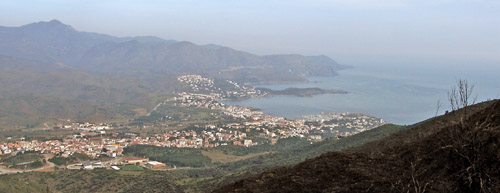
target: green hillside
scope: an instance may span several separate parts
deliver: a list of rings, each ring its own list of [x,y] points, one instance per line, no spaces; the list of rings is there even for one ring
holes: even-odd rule
[[[134,192],[182,192],[182,189],[174,182],[180,178],[168,172],[140,171],[121,171],[99,170],[91,171],[69,170],[62,170],[53,172],[44,172],[26,173],[11,175],[0,175],[0,192],[19,193],[34,193],[38,192],[43,193],[49,192],[54,193],[77,192],[87,193],[100,192],[121,192],[125,193]]]
[[[142,112],[151,110],[157,104],[172,96],[173,92],[182,90],[183,86],[177,81],[176,77],[156,76],[145,78],[109,77],[81,72],[57,72],[43,73],[39,72],[0,70],[0,127],[5,129],[38,127],[44,123],[70,119],[76,121],[92,121],[92,122],[129,119],[141,114],[136,110],[140,108]]]

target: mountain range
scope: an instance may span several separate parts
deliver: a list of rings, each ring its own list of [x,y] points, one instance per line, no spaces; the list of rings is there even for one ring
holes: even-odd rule
[[[225,78],[241,82],[250,83],[304,81],[303,77],[309,75],[335,75],[336,71],[348,67],[339,64],[327,56],[305,56],[293,54],[287,55],[276,55],[260,56],[226,47],[215,45],[198,45],[185,41],[166,40],[156,37],[147,36],[131,37],[118,37],[102,34],[78,31],[69,25],[64,24],[57,20],[46,22],[39,22],[17,27],[0,27],[0,52],[3,56],[0,61],[9,60],[28,60],[31,64],[36,61],[46,68],[29,65],[33,70],[49,71],[64,68],[108,75],[121,76],[148,76],[155,74],[177,75],[182,74],[201,74],[215,77]]]
[[[346,67],[325,56],[278,55],[260,56],[213,44],[199,45],[185,41],[166,40],[161,38],[149,36],[125,37],[116,37],[109,35],[79,31],[57,20],[46,22],[39,22],[17,27],[0,27],[0,130],[20,128],[35,128],[61,120],[96,121],[128,119],[152,108],[166,97],[184,89],[175,77],[184,74],[196,74],[243,83],[275,83],[304,81],[305,75],[335,75],[338,70]]]

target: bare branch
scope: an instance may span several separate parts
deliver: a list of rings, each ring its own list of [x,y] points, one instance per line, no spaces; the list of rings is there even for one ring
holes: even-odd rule
[[[472,105],[476,102],[476,98],[472,99],[471,97],[473,92],[474,86],[474,84],[470,85],[467,80],[464,80],[460,79],[458,80],[457,81],[457,85],[453,86],[449,92],[448,93],[448,100],[450,104],[451,110],[454,111],[461,109],[462,109],[463,113],[459,116],[460,123],[463,123],[467,116],[467,107]]]
[[[437,106],[435,116],[436,118],[442,105],[441,102],[441,100],[438,100],[437,102]]]

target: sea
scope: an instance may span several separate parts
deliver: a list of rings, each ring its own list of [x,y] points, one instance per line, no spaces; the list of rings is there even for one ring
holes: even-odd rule
[[[355,68],[339,71],[339,75],[328,77],[313,76],[307,77],[308,82],[304,83],[268,85],[253,85],[251,86],[280,90],[292,87],[300,88],[317,87],[325,89],[332,89],[345,90],[349,94],[324,94],[307,97],[285,96],[278,96],[255,98],[238,101],[222,101],[228,105],[235,105],[253,107],[271,115],[289,118],[299,118],[303,115],[319,114],[323,112],[346,112],[363,113],[370,116],[381,118],[390,123],[405,125],[413,124],[444,113],[449,108],[448,93],[457,80],[464,79],[474,86],[473,97],[477,102],[500,98],[500,68],[494,67],[490,70],[463,69],[455,70],[424,68],[407,69],[398,71],[393,69],[361,68]]]

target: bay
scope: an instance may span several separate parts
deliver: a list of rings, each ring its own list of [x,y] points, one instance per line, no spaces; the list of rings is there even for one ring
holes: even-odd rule
[[[392,73],[377,72],[364,69],[349,69],[340,71],[340,75],[332,77],[308,77],[309,82],[304,83],[273,85],[254,85],[252,86],[281,90],[291,87],[302,88],[317,87],[325,89],[333,89],[346,90],[349,94],[325,94],[308,97],[282,96],[255,98],[239,101],[223,101],[224,104],[254,107],[272,115],[290,118],[299,118],[304,115],[318,114],[322,112],[351,112],[362,113],[381,118],[391,123],[400,124],[411,124],[436,116],[437,104],[438,99],[442,104],[437,114],[441,114],[448,109],[447,98],[447,92],[456,80],[456,74],[445,75],[441,74],[434,76],[428,73],[416,73],[412,71],[406,74],[400,72],[395,76],[391,76]],[[499,85],[491,82],[498,78],[491,73],[490,80],[483,85],[475,88],[482,96],[477,100],[484,100],[498,97]],[[482,72],[472,76],[467,76],[468,79],[481,80],[485,78]]]

